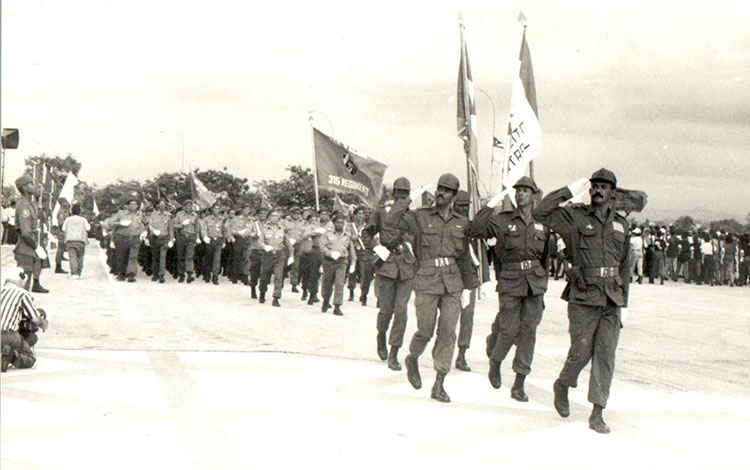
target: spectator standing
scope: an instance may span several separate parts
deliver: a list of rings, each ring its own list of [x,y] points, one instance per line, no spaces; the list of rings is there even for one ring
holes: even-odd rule
[[[86,244],[88,244],[88,232],[91,228],[90,224],[85,218],[80,216],[81,210],[80,204],[74,203],[71,209],[72,215],[68,216],[63,222],[61,227],[64,238],[65,248],[68,252],[70,264],[70,276],[74,279],[81,279]]]

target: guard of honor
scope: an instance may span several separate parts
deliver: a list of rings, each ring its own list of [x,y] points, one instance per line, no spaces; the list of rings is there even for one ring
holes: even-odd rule
[[[135,282],[138,261],[152,280],[164,283],[167,271],[181,283],[194,281],[196,272],[216,285],[221,275],[251,287],[251,296],[263,304],[273,278],[272,305],[279,308],[285,276],[289,276],[292,287],[309,306],[319,301],[318,286],[322,270],[321,311],[341,315],[348,275],[349,301],[354,301],[355,286],[360,283],[359,301],[365,306],[373,277],[377,299],[376,353],[392,370],[401,370],[397,352],[403,345],[409,298],[414,290],[417,328],[409,343],[409,353],[405,359],[408,381],[416,390],[422,387],[418,361],[434,335],[433,364],[436,374],[430,397],[442,402],[450,402],[443,381],[450,370],[456,345],[460,348],[455,366],[469,372],[465,356],[472,334],[474,308],[480,282],[477,274],[478,258],[473,245],[477,240],[492,246],[500,307],[486,340],[490,383],[495,390],[501,388],[501,365],[512,347],[516,347],[512,368],[516,375],[509,393],[513,399],[526,403],[525,378],[531,371],[538,326],[542,318],[551,258],[556,251],[551,229],[565,242],[569,280],[561,297],[568,302],[570,345],[567,359],[553,387],[555,408],[562,418],[570,416],[568,389],[576,387],[580,371],[592,361],[588,398],[593,405],[588,426],[598,433],[610,432],[603,418],[613,376],[615,353],[622,324],[621,309],[627,307],[629,279],[629,233],[627,220],[612,206],[617,182],[613,172],[602,168],[589,177],[591,204],[563,204],[584,187],[586,179],[555,191],[538,201],[540,190],[532,179],[524,176],[515,183],[515,209],[498,211],[501,195],[496,196],[469,221],[470,198],[452,173],[439,177],[433,205],[412,210],[408,207],[426,188],[412,191],[408,178],[400,177],[393,182],[393,203],[373,211],[367,220],[363,209],[357,209],[350,221],[343,215],[292,207],[284,219],[279,209],[260,209],[252,216],[249,207],[223,209],[216,205],[198,215],[191,199],[172,217],[163,200],[144,215],[135,197],[123,200],[121,209],[102,223],[110,265],[118,280]],[[26,290],[48,292],[38,283],[42,260],[36,211],[31,199],[38,191],[26,174],[15,181],[21,195],[16,207],[19,237],[15,251],[16,262],[27,276]]]

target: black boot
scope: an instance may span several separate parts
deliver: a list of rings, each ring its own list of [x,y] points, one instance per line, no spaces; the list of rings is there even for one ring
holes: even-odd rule
[[[349,301],[354,301],[354,289],[349,289],[350,294],[348,300]]]
[[[397,356],[399,348],[395,346],[391,346],[390,352],[388,356],[388,366],[391,370],[398,371],[403,370],[398,360]]]
[[[210,275],[205,275],[204,273],[203,279],[204,277],[204,281],[205,283],[209,283],[211,282],[211,278]]]
[[[212,283],[215,285],[219,285],[219,276],[216,274],[215,273],[212,277]]]
[[[165,283],[165,276],[163,275],[159,275],[159,283]]]
[[[553,383],[554,401],[554,405],[556,410],[561,417],[567,418],[570,414],[570,410],[568,396],[568,387],[562,384],[559,378]]]
[[[40,283],[38,278],[33,278],[33,286],[31,290],[31,292],[44,294],[45,293],[49,293],[49,290],[45,289]]]
[[[250,284],[250,281],[248,275],[242,275],[241,278],[243,284],[247,286],[251,285]]]
[[[157,274],[153,274],[151,277],[151,281],[154,282],[158,281],[159,277]]]
[[[525,375],[517,373],[514,383],[511,389],[511,398],[512,398],[520,402],[528,402],[529,398],[525,392],[524,387]]]
[[[67,274],[68,272],[63,269],[60,262],[56,264],[55,273],[63,274]]]
[[[471,370],[465,358],[465,354],[467,349],[466,347],[460,347],[459,350],[458,356],[456,360],[455,367],[460,370],[467,372],[471,371]]]
[[[489,364],[489,368],[488,377],[492,387],[498,390],[501,386],[501,362],[495,360],[490,357]]]
[[[129,273],[127,276],[127,282],[132,283],[136,282],[135,273]]]
[[[494,349],[496,342],[496,338],[497,338],[494,334],[490,333],[486,338],[486,354],[488,358],[491,358],[492,352]]]
[[[340,308],[340,305],[335,305],[334,307],[333,314],[339,316],[343,316],[343,313]]]
[[[602,414],[604,408],[599,405],[594,405],[592,412],[589,418],[589,428],[600,434],[606,434],[610,433],[610,429],[608,425],[604,422]]]
[[[125,274],[120,274],[117,276],[117,280],[120,281],[125,281],[127,279]]]
[[[266,298],[265,297],[265,291],[261,291],[258,299],[259,303],[265,303]]]
[[[431,394],[431,398],[444,403],[450,403],[450,398],[444,389],[443,385],[446,374],[444,373],[438,372],[436,376],[435,382],[432,388]]]
[[[294,293],[298,293],[299,291],[298,287],[296,286],[298,285],[292,285],[292,287],[291,291]]]
[[[195,279],[192,271],[187,273],[187,278],[186,282],[188,283],[192,283]]]
[[[253,299],[257,299],[257,295],[256,288],[255,286],[251,286],[251,298]]]
[[[377,342],[377,353],[379,358],[384,361],[388,358],[388,352],[386,344],[386,340],[385,333],[378,332],[376,340]]]
[[[408,354],[405,360],[405,364],[407,371],[407,378],[411,385],[416,389],[420,389],[422,385],[419,370],[417,359]]]
[[[317,298],[314,294],[310,294],[307,303],[308,305],[312,305],[319,300]]]
[[[326,313],[331,306],[328,300],[324,300],[322,305],[321,308],[321,312],[325,313],[325,311]]]
[[[277,307],[281,307],[279,300],[277,297],[274,297],[272,302],[272,306]]]
[[[184,283],[185,281],[185,276],[184,274],[180,274],[178,279],[178,283]]]
[[[360,297],[360,302],[362,306],[366,306],[367,304],[367,296],[364,296],[364,295]]]
[[[308,292],[305,290],[303,290],[301,298],[302,302],[303,301],[307,300],[308,296]]]

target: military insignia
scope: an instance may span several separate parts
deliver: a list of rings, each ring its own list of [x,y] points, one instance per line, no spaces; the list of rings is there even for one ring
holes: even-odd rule
[[[613,221],[613,229],[622,233],[624,233],[624,229],[623,225],[619,222]]]
[[[534,226],[535,229],[538,230],[543,231],[544,229],[542,224],[540,223],[535,223]]]
[[[513,224],[512,224],[508,226],[508,228],[510,232],[514,232],[517,231],[517,226]]]
[[[347,171],[353,176],[357,174],[358,170],[351,157],[348,152],[342,154],[342,160],[345,166]]]
[[[589,223],[586,227],[586,229],[591,230],[593,229],[593,226],[590,224]]]
[[[30,217],[30,213],[28,209],[24,209],[21,214],[22,217],[26,218]]]

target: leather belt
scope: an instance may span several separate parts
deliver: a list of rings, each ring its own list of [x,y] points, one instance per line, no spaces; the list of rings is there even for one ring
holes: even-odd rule
[[[599,267],[597,268],[586,268],[582,270],[584,277],[593,277],[610,278],[619,275],[619,267]]]
[[[432,263],[434,263],[434,266],[438,267],[449,266],[455,264],[455,258],[451,257],[439,257],[432,260]]]
[[[519,262],[507,263],[503,262],[501,265],[502,271],[523,271],[532,269],[541,265],[540,261],[536,259],[532,260],[526,260]]]

